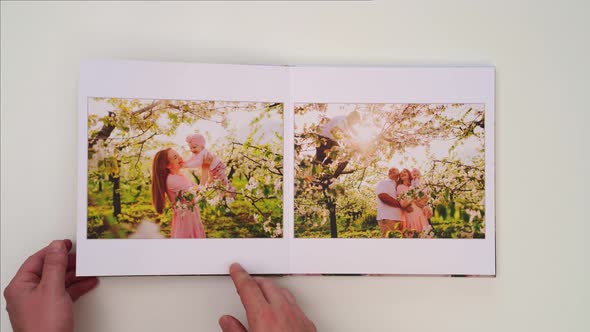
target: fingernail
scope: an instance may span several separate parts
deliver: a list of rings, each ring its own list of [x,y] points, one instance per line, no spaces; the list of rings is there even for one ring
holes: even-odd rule
[[[66,250],[68,250],[68,247],[70,251],[73,246],[73,242],[69,239],[64,239],[63,242],[66,247]]]
[[[57,240],[52,242],[51,243],[48,248],[48,251],[51,252],[57,252],[55,253],[63,252],[65,251],[64,242],[62,241]]]
[[[225,316],[220,317],[219,321],[219,325],[223,327],[224,326],[226,326],[229,322],[229,317],[227,315],[223,315]]]

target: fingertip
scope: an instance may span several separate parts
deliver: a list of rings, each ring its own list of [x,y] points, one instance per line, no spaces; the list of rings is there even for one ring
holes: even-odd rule
[[[63,288],[66,280],[66,272],[69,260],[64,241],[60,240],[55,240],[49,244],[46,250],[41,269],[41,279],[40,284],[44,287],[55,289]]]
[[[66,250],[69,252],[73,247],[73,243],[72,241],[68,239],[64,239],[63,241],[66,247]]]
[[[98,278],[96,277],[89,277],[89,281],[90,279],[92,284],[94,287],[97,287],[99,284],[100,283]]]
[[[232,263],[230,266],[230,275],[231,273],[240,272],[245,272],[244,268],[238,263]]]
[[[219,325],[223,327],[225,324],[226,326],[229,321],[229,319],[230,319],[228,315],[224,315],[220,317],[218,321]]]
[[[230,315],[225,315],[221,317],[220,318],[218,322],[223,332],[247,332],[247,330],[244,326],[239,320],[234,317]]]
[[[76,301],[82,296],[96,288],[98,285],[98,279],[95,277],[90,277],[85,279],[79,280],[71,284],[66,290],[69,294],[72,300],[72,301]]]
[[[67,248],[65,242],[61,240],[55,240],[51,242],[48,247],[48,252],[57,253],[65,253]]]
[[[99,286],[100,283],[98,278],[94,277],[93,279],[92,277],[89,287],[90,288],[89,291],[95,289]]]
[[[229,331],[231,324],[231,317],[228,315],[224,315],[219,318],[218,323],[222,330],[223,331]]]
[[[93,285],[98,286],[99,282],[99,279],[96,277],[77,277],[89,282],[89,283]]]

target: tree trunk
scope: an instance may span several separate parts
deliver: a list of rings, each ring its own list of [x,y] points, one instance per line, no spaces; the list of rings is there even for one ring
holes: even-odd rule
[[[115,167],[113,168],[113,172],[111,176],[111,180],[113,184],[113,214],[116,218],[121,212],[121,205],[120,182],[120,176],[119,167],[120,162],[118,158],[115,158]]]
[[[116,218],[120,213],[121,215],[121,207],[120,186],[120,178],[117,174],[117,176],[113,176],[113,214]]]
[[[338,236],[337,232],[336,213],[336,203],[333,201],[329,201],[327,205],[328,205],[329,214],[330,222],[331,237],[333,238],[337,238]]]

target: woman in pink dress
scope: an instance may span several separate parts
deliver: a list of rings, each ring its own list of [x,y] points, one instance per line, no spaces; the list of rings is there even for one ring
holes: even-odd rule
[[[429,224],[427,219],[422,208],[417,205],[415,200],[407,201],[402,199],[401,203],[402,207],[411,205],[411,212],[407,212],[404,208],[402,216],[404,222],[405,219],[405,229],[421,232],[428,229]],[[409,191],[411,187],[411,183],[412,179],[410,171],[407,169],[403,169],[400,173],[400,182],[397,187],[397,194],[400,195]]]
[[[158,151],[154,158],[152,168],[152,201],[157,213],[162,214],[166,203],[166,195],[170,201],[174,212],[171,227],[171,238],[205,238],[206,236],[201,220],[198,206],[195,206],[193,210],[183,209],[176,206],[175,202],[179,191],[184,191],[193,188],[195,184],[185,177],[180,171],[184,164],[183,158],[174,150],[170,148]]]

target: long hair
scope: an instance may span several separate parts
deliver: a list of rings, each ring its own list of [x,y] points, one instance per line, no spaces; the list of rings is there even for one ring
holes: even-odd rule
[[[168,159],[168,153],[171,148],[166,148],[168,149],[161,150],[157,152],[154,158],[152,166],[152,203],[158,213],[161,214],[163,213],[166,202],[166,181],[167,177],[170,172],[167,166],[169,162]]]

